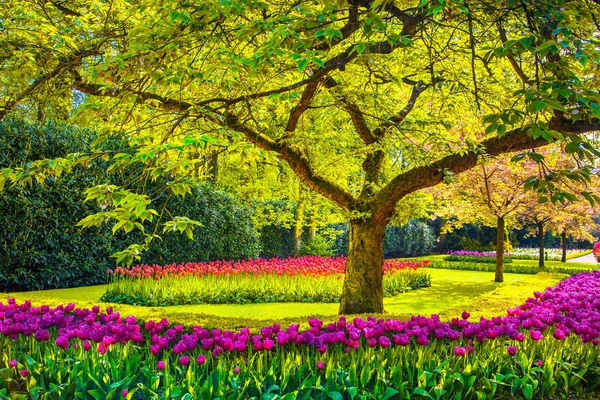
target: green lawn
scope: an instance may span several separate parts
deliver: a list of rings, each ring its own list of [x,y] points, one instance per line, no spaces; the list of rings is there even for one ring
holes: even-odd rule
[[[536,291],[558,283],[565,275],[542,273],[535,275],[505,274],[505,282],[500,284],[493,282],[493,273],[482,272],[430,269],[432,280],[432,286],[385,299],[386,317],[406,318],[414,314],[428,315],[436,313],[446,320],[459,315],[463,310],[469,310],[474,317],[503,315],[507,307],[513,307],[522,303]],[[106,287],[101,286],[19,293],[0,293],[0,302],[14,296],[20,302],[28,299],[37,305],[45,304],[54,305],[72,302],[81,307],[89,307],[97,304],[105,307],[111,305],[124,315],[134,315],[143,320],[167,318],[173,322],[231,329],[247,325],[256,328],[267,324],[276,322],[284,324],[305,321],[308,316],[317,316],[325,320],[334,320],[339,305],[320,303],[313,304],[295,303],[253,304],[241,305],[197,305],[158,307],[131,306],[103,303],[99,300]]]

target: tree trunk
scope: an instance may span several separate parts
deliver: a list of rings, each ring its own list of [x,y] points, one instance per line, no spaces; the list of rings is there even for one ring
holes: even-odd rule
[[[436,252],[441,253],[445,253],[447,250],[448,234],[446,233],[440,233],[438,240],[436,241],[435,250]],[[446,219],[441,218],[440,225],[440,231],[443,230],[444,226],[446,225],[447,221]]]
[[[294,233],[294,239],[293,243],[294,253],[296,256],[299,252],[301,247],[301,238],[303,230],[304,210],[304,200],[300,200],[297,206],[295,222]]]
[[[385,229],[385,224],[375,222],[371,220],[351,220],[350,223],[348,256],[346,264],[344,284],[339,313],[343,315],[351,314],[378,313],[383,313],[383,290],[382,285],[383,269],[383,248]]]
[[[497,235],[496,258],[496,263],[495,282],[503,282],[504,262],[504,252],[505,230],[505,223],[503,215],[502,217],[497,217]]]
[[[218,179],[218,168],[219,162],[218,164],[219,153],[214,153],[216,154],[212,155],[209,161],[209,179],[211,183],[216,184]]]
[[[309,241],[312,241],[314,238],[315,240],[317,229],[316,220],[314,216],[315,215],[311,215],[309,222],[309,228],[308,233]]]
[[[543,222],[538,222],[537,225],[538,230],[539,252],[539,261],[538,265],[540,269],[544,269],[545,265],[544,260],[545,256],[544,249],[545,251],[544,244],[544,229]]]
[[[565,263],[567,260],[567,244],[566,242],[567,236],[565,231],[564,230],[561,234],[561,238],[562,252],[561,262]]]

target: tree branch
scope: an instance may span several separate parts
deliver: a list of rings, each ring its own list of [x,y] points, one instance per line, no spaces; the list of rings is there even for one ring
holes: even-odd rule
[[[414,83],[412,91],[410,97],[405,106],[397,115],[391,117],[387,120],[382,123],[379,127],[375,129],[373,133],[376,137],[381,138],[385,134],[385,130],[391,127],[396,126],[403,122],[406,117],[413,109],[418,98],[427,88],[431,86],[430,84],[426,84],[421,82],[416,82],[418,83]]]
[[[511,65],[516,73],[522,80],[525,84],[530,85],[534,84],[536,82],[529,78],[524,72],[520,66],[515,59],[513,55],[507,53],[506,55]],[[501,42],[505,45],[508,39],[505,30],[503,27],[500,20],[498,20],[497,25]]]
[[[157,100],[160,104],[160,108],[171,111],[184,112],[191,108],[192,104],[187,102],[166,97],[149,92],[131,90],[120,88],[113,88],[97,84],[83,82],[82,77],[78,74],[77,74],[72,86],[75,89],[87,94],[95,96],[112,97],[118,98],[120,96],[125,93],[137,95],[136,102],[142,103],[148,100]]]
[[[342,107],[349,115],[353,124],[355,130],[364,143],[368,145],[374,144],[377,140],[367,125],[363,112],[360,110],[359,106],[351,102],[339,86],[338,82],[333,77],[327,77],[324,82],[324,86],[329,89],[336,100],[340,103]]]
[[[305,88],[303,92],[300,100],[296,106],[292,108],[285,131],[289,133],[294,132],[297,126],[298,121],[301,116],[309,107],[318,87],[319,81],[311,81]]]
[[[463,172],[476,166],[480,152],[470,151],[464,154],[452,154],[428,165],[417,167],[398,175],[376,194],[374,201],[374,208],[381,218],[389,218],[393,213],[397,202],[406,195],[420,189],[437,185],[443,181],[447,171],[456,174]],[[529,135],[527,127],[511,130],[501,137],[493,137],[480,142],[487,155],[491,156],[545,146],[550,143],[542,138],[534,139]],[[574,122],[564,118],[553,118],[549,124],[549,128],[560,132],[576,134],[580,134],[600,130],[600,122],[580,121]]]
[[[19,104],[18,103],[33,93],[40,86],[46,82],[58,76],[62,71],[73,67],[81,63],[82,59],[86,57],[98,54],[96,49],[91,50],[81,50],[64,59],[51,71],[42,75],[36,79],[22,92],[15,95],[14,99],[8,101],[5,105],[0,108],[0,121]]]
[[[287,162],[290,167],[300,179],[305,184],[313,190],[336,203],[345,210],[350,210],[356,202],[354,196],[341,187],[331,182],[316,174],[312,168],[308,159],[299,151],[289,146],[282,140],[276,141],[256,131],[239,121],[237,117],[231,114],[225,114],[225,120],[226,126],[230,129],[243,134],[248,141],[265,150],[277,153],[281,159]],[[212,120],[217,123],[223,124],[223,122],[216,120]]]

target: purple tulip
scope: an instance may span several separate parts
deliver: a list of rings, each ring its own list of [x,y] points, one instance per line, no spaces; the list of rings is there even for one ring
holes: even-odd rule
[[[518,347],[516,346],[506,346],[506,349],[510,356],[515,356],[518,350]]]
[[[124,398],[126,398],[129,392],[127,389],[125,389],[121,392],[121,396]]]
[[[28,376],[29,374],[29,370],[25,369],[24,369],[20,371],[21,376],[24,377]]]
[[[179,358],[179,364],[183,366],[185,366],[189,365],[189,356],[182,356],[180,357]]]
[[[16,367],[17,363],[18,362],[14,359],[9,362],[10,367]]]
[[[543,339],[543,334],[542,336],[541,332],[535,330],[531,330],[530,332],[530,336],[532,340],[538,341],[542,339]]]
[[[465,356],[467,355],[467,351],[466,348],[457,346],[454,347],[454,352],[455,356]]]
[[[318,361],[317,364],[317,368],[319,369],[323,369],[324,367],[324,362],[320,361]]]
[[[380,346],[383,348],[386,348],[390,346],[391,344],[391,342],[389,338],[385,336],[381,336],[378,341]]]
[[[165,366],[165,365],[164,361],[160,360],[162,361],[158,361],[157,365],[157,369],[161,371],[164,370]]]
[[[205,364],[206,360],[206,358],[205,356],[201,354],[196,358],[196,362],[198,365],[202,365]]]

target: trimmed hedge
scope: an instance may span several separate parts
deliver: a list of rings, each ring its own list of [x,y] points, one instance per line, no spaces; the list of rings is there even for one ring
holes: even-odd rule
[[[74,225],[84,216],[98,210],[93,204],[83,204],[83,190],[92,185],[104,174],[105,166],[99,161],[86,168],[78,167],[74,173],[64,175],[57,179],[47,178],[44,186],[36,182],[26,186],[11,186],[8,181],[0,195],[0,290],[36,290],[49,288],[70,287],[103,283],[105,270],[113,264],[109,257],[114,243],[109,229],[94,228],[83,231]],[[68,153],[88,151],[90,142],[95,138],[92,132],[54,123],[31,125],[21,121],[7,120],[0,124],[0,168],[19,166],[38,159],[61,157]]]
[[[20,291],[83,286],[104,283],[106,269],[114,267],[114,260],[108,256],[114,252],[123,249],[130,243],[140,239],[139,234],[112,236],[109,226],[81,230],[75,224],[85,216],[99,211],[94,203],[83,204],[85,189],[99,183],[119,184],[118,180],[106,176],[106,163],[98,159],[87,168],[77,167],[72,173],[64,174],[57,179],[47,178],[44,186],[36,182],[26,186],[12,186],[7,183],[0,196],[0,291]],[[193,188],[193,195],[183,198],[176,196],[170,200],[169,209],[172,215],[186,215],[205,224],[195,230],[195,242],[180,234],[164,234],[161,240],[154,240],[150,251],[143,256],[143,261],[162,263],[257,257],[260,247],[259,236],[252,219],[252,210],[232,196],[206,185]],[[89,151],[89,145],[95,138],[94,132],[52,122],[34,125],[14,120],[5,120],[0,125],[0,168],[19,166],[38,159],[61,157],[69,153]]]
[[[594,268],[561,267],[549,266],[542,270],[538,266],[530,265],[521,265],[517,263],[504,264],[504,273],[529,274],[534,275],[540,272],[545,272],[565,274],[571,275],[594,270]],[[482,263],[455,262],[437,261],[432,261],[428,264],[430,268],[441,269],[489,272],[495,272],[495,265]]]

